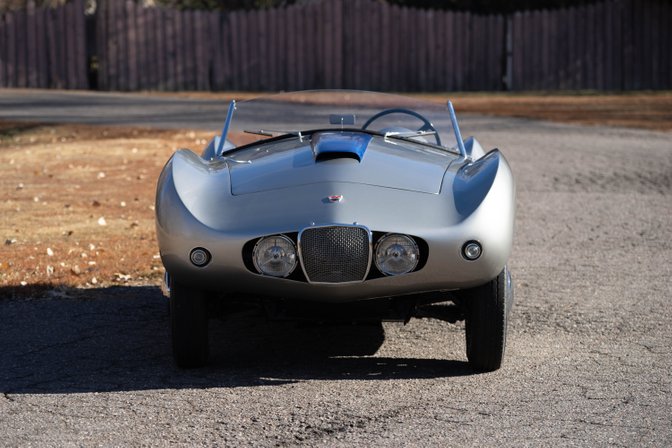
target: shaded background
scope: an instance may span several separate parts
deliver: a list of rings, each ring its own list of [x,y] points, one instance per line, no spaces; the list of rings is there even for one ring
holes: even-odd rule
[[[149,90],[241,90],[264,91],[335,88],[407,91],[609,90],[672,89],[672,2],[660,0],[573,1],[569,0],[518,1],[346,0],[159,0],[139,2],[128,0],[80,0],[62,1],[6,0],[0,4],[0,87],[29,87],[126,91]]]

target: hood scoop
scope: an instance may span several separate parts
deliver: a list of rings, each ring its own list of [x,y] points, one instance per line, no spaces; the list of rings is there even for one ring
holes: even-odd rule
[[[357,132],[347,132],[321,132],[313,135],[311,145],[315,158],[315,162],[345,158],[351,158],[361,162],[363,157],[372,138],[369,134]]]

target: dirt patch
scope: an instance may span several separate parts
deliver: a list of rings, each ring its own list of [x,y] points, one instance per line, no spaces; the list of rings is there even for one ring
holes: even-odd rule
[[[146,130],[87,126],[46,126],[34,124],[0,123],[0,184],[3,192],[0,210],[0,285],[28,289],[33,285],[99,286],[116,283],[158,283],[161,275],[161,264],[154,235],[154,200],[156,180],[162,167],[173,152],[179,147],[202,148],[213,134],[207,132]]]

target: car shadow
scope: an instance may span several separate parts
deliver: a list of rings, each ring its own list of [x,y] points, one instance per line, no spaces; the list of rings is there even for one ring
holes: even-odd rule
[[[12,297],[16,289],[0,288],[0,392],[8,394],[101,392],[185,388],[236,387],[281,384],[310,380],[370,380],[448,377],[472,374],[467,362],[430,359],[372,357],[385,340],[382,325],[356,326],[312,326],[286,322],[268,322],[264,317],[242,313],[224,320],[211,319],[211,362],[208,368],[188,370],[175,368],[171,357],[167,301],[158,287],[140,286],[123,286],[89,289],[54,288],[44,286],[39,298]]]

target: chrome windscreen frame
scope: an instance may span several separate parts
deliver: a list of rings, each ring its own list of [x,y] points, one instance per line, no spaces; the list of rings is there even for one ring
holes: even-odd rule
[[[299,231],[297,239],[297,250],[301,267],[307,282],[311,284],[320,285],[343,285],[363,283],[368,277],[371,268],[373,252],[373,233],[369,228],[363,225],[355,224],[327,224],[325,225],[317,225],[305,227]],[[332,228],[335,227],[343,227],[358,228],[364,230],[368,237],[368,255],[366,272],[361,280],[333,283],[335,282],[319,282],[311,281],[309,276],[306,270],[302,251],[301,238],[304,231],[322,228]]]

